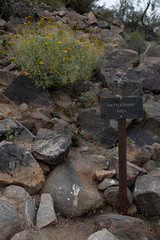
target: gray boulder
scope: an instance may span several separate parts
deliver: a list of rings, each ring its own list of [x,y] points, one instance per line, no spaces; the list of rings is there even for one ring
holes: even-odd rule
[[[1,240],[5,240],[9,238],[9,237],[15,233],[17,232],[15,231],[21,230],[20,225],[20,219],[18,215],[18,213],[15,207],[8,202],[4,199],[1,198],[0,201],[0,230],[1,234],[0,238]]]
[[[38,231],[30,230],[26,230],[21,232],[20,232],[15,235],[13,235],[15,236],[10,239],[12,240],[49,240],[49,238],[45,235],[42,233]]]
[[[50,193],[53,199],[55,206],[55,210],[65,216],[70,217],[80,216],[85,213],[92,210],[104,206],[104,199],[100,194],[97,189],[97,184],[94,182],[93,173],[90,167],[86,163],[83,159],[68,158],[66,162],[56,167],[53,171],[47,178],[40,193]]]
[[[91,109],[86,109],[81,111],[78,117],[78,122],[81,128],[86,131],[86,137],[91,140],[97,141],[102,144],[104,144],[108,147],[112,146],[117,140],[118,136],[118,131],[112,127],[109,120],[107,121],[101,119],[100,113],[100,109],[98,108],[89,108]]]
[[[18,210],[19,216],[21,220],[21,224],[22,228],[26,228],[33,227],[34,224],[35,226],[36,211],[36,207],[35,200],[32,199],[30,195],[26,192],[24,188],[23,188],[19,186],[11,185],[7,187],[6,187],[3,194],[16,208]]]
[[[50,194],[42,194],[41,197],[41,199],[39,207],[37,214],[37,218],[36,223],[37,228],[42,228],[51,224],[53,224],[57,223],[57,219],[56,214],[54,208],[53,200]]]
[[[104,191],[104,196],[107,203],[114,206],[119,207],[119,186],[112,186],[108,188]],[[129,188],[127,188],[127,198],[128,206],[132,204],[133,202],[133,197],[131,191],[130,192]]]
[[[136,240],[134,239],[143,240],[147,240],[146,235],[146,228],[144,222],[140,219],[122,215],[116,214],[105,214],[107,215],[102,215],[97,218],[95,222],[95,227],[96,225],[97,229],[101,229],[105,228],[109,231],[119,240]]]
[[[69,149],[72,143],[70,135],[65,134],[65,132],[63,133],[59,133],[55,131],[47,131],[45,135],[44,133],[42,136],[42,129],[40,134],[39,132],[38,134],[38,138],[39,138],[41,133],[41,138],[44,138],[36,141],[33,148],[33,155],[36,159],[44,162],[53,166],[55,166],[59,164],[64,161],[67,156],[69,152]]]
[[[103,79],[104,85],[106,87],[113,92],[113,96],[118,94],[122,96],[137,95],[142,92],[142,84],[140,81],[138,76],[133,67],[138,61],[138,53],[132,50],[126,49],[122,49],[110,48],[107,52],[106,57],[102,65],[101,70],[101,75]]]
[[[36,193],[40,190],[44,181],[44,177],[43,172],[39,165],[28,150],[28,149],[23,146],[19,144],[13,143],[1,143],[0,146],[0,182],[1,186],[4,186],[14,184],[22,186],[31,194]]]
[[[100,230],[90,235],[91,236],[87,239],[90,240],[117,240],[117,238],[106,229],[101,229],[103,230]]]
[[[141,212],[142,213],[147,216],[156,216],[160,215],[160,176],[158,175],[146,175],[138,177],[135,183],[133,194],[135,200],[138,208]]]

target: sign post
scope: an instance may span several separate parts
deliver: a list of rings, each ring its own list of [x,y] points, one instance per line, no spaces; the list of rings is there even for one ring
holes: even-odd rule
[[[126,119],[128,118],[132,119],[142,118],[143,116],[143,101],[141,97],[118,97],[116,98],[102,98],[100,102],[101,116],[102,118],[107,119],[117,119],[118,121],[118,131],[119,153],[119,191],[120,209],[120,213],[124,215],[128,214],[127,213],[127,174],[126,153]]]

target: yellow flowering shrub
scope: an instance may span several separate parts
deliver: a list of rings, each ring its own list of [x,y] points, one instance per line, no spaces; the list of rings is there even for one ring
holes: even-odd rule
[[[98,68],[100,65],[102,54],[102,48],[100,44],[89,40],[78,39],[76,34],[71,29],[62,26],[58,27],[55,23],[50,21],[46,23],[46,19],[42,18],[40,22],[36,23],[32,23],[27,20],[26,24],[22,26],[17,30],[17,34],[11,37],[9,48],[10,59],[16,63],[24,72],[24,74],[28,75],[34,82],[37,87],[49,88],[49,87],[53,86],[57,88],[62,87],[68,84],[74,83],[78,81],[84,81],[90,79],[92,75],[94,70]]]

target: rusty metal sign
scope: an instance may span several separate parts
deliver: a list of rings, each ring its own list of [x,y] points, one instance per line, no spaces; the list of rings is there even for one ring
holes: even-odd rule
[[[105,119],[132,119],[143,118],[144,113],[143,108],[143,102],[142,97],[118,97],[114,98],[102,98],[100,104],[101,113],[101,117]]]

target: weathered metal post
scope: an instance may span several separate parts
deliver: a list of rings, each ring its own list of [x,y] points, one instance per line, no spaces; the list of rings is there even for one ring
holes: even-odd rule
[[[126,155],[126,119],[119,119],[118,122],[118,129],[119,141],[118,139],[119,147],[119,193],[120,209],[120,213],[124,215],[128,214],[127,213],[127,172]]]
[[[133,119],[143,118],[144,113],[143,110],[143,102],[142,97],[138,97],[134,96],[132,97],[124,97],[102,98],[100,104],[101,113],[101,117],[105,119],[114,119],[118,120],[118,124],[119,146],[119,189],[120,213],[126,215],[127,213],[127,171],[126,150],[126,118]]]

